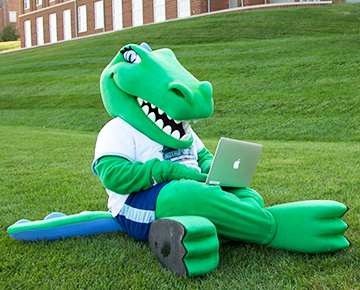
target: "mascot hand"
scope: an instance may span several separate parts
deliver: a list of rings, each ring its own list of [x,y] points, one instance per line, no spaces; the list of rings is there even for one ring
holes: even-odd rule
[[[334,201],[305,201],[279,205],[277,206],[266,208],[275,218],[277,223],[277,229],[274,237],[268,246],[297,252],[314,253],[333,252],[350,246],[350,243],[343,234],[348,229],[348,225],[340,219],[344,215],[348,209],[345,205]]]
[[[175,162],[173,163],[167,160],[155,162],[152,168],[152,176],[157,183],[161,183],[167,181],[176,179],[177,180],[184,179],[188,179],[203,182],[206,180],[207,174],[201,173],[195,168],[189,167],[185,165],[181,164]]]

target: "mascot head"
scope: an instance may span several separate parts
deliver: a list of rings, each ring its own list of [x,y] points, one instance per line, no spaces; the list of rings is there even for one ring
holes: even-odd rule
[[[171,50],[167,49],[152,50],[145,42],[140,45],[131,44],[123,47],[102,73],[100,80],[100,87],[103,102],[108,113],[113,117],[119,117],[153,140],[168,147],[176,149],[184,149],[190,147],[193,141],[190,128],[190,121],[209,117],[213,112],[212,85],[208,82],[200,82],[180,64]]]

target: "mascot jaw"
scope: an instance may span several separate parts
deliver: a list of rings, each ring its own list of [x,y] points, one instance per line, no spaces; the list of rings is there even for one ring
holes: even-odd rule
[[[147,117],[154,123],[164,132],[168,135],[178,140],[187,141],[191,138],[190,121],[178,121],[171,118],[163,111],[150,103],[140,98],[136,98],[141,108]]]

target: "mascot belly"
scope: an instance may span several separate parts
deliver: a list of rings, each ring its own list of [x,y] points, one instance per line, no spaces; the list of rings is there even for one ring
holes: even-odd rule
[[[193,276],[206,273],[216,268],[219,261],[219,243],[229,241],[239,241],[247,243],[254,243],[291,251],[307,253],[319,253],[336,251],[351,246],[344,234],[348,226],[341,218],[347,211],[346,205],[333,201],[302,201],[265,208],[262,196],[249,188],[224,188],[217,185],[204,185],[213,157],[191,128],[190,121],[211,117],[213,110],[212,87],[209,82],[201,82],[182,67],[170,49],[153,50],[146,44],[124,46],[102,73],[100,81],[101,95],[106,109],[113,118],[99,133],[97,140],[92,168],[103,184],[109,196],[108,205],[110,212],[86,212],[69,216],[54,212],[42,221],[21,220],[7,229],[14,239],[25,240],[57,239],[64,237],[95,234],[121,230],[140,240],[149,241],[150,250],[155,254],[164,267],[182,276]]]

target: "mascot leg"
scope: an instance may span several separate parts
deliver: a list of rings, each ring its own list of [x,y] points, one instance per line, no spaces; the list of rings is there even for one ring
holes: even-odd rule
[[[254,200],[260,207],[264,208],[264,203],[263,199],[260,194],[253,190],[249,188],[237,188],[223,187],[222,189],[227,192],[233,193],[234,194],[245,203],[246,199],[254,199]],[[219,242],[222,243],[230,242],[230,240],[226,239],[223,237],[219,237]],[[252,202],[254,201],[249,201]]]
[[[232,192],[228,192],[218,186],[209,186],[195,181],[185,180],[173,181],[165,186],[160,192],[156,202],[156,219],[162,219],[177,216],[183,217],[188,216],[202,217],[214,224],[219,238],[223,241],[238,241],[261,244],[291,251],[309,253],[319,253],[336,251],[350,246],[350,242],[343,235],[348,227],[340,218],[347,212],[347,207],[340,203],[333,201],[307,201],[284,204],[263,209],[263,202],[261,196],[249,188],[239,189],[231,189]]]
[[[254,191],[247,188],[241,189],[237,189],[232,193],[225,191],[219,186],[209,186],[195,181],[187,180],[174,181],[164,186],[157,197],[155,214],[157,219],[174,216],[186,216],[190,215],[203,217],[209,220],[215,225],[219,237],[234,241],[241,241],[249,243],[266,244],[270,243],[274,236],[276,231],[276,221],[273,215],[269,212],[263,209],[263,203],[261,197]]]
[[[251,189],[233,189],[233,194],[223,190],[218,186],[208,186],[195,181],[182,180],[172,182],[164,186],[160,192],[156,202],[156,221],[150,226],[149,241],[150,250],[156,255],[163,266],[181,276],[191,276],[204,274],[215,269],[219,261],[219,241],[226,242],[230,240],[253,242],[261,244],[269,243],[273,237],[275,230],[273,216],[263,210],[263,201],[260,195]]]
[[[204,274],[215,269],[219,262],[219,242],[215,226],[208,220],[204,218],[196,216],[183,216],[181,217],[171,217],[157,220],[151,224],[149,235],[149,245],[150,249],[158,258],[161,264],[167,269],[176,273],[181,276],[194,276]]]

